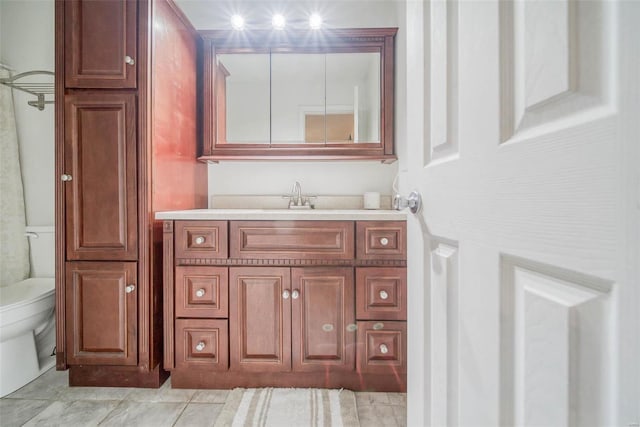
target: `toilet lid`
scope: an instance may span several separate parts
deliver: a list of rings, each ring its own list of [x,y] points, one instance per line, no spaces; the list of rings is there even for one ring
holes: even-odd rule
[[[36,299],[47,296],[55,291],[55,278],[31,278],[5,287],[0,287],[0,307],[5,308],[10,305]]]

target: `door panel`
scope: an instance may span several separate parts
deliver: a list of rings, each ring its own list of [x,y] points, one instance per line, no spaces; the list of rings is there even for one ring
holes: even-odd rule
[[[67,260],[136,260],[137,254],[136,140],[136,121],[135,94],[110,94],[84,93],[65,96],[65,172],[71,176],[65,187],[66,200]]]
[[[293,367],[294,371],[326,371],[327,367],[331,366],[332,371],[341,368],[348,371],[355,370],[355,343],[356,339],[355,318],[355,304],[353,272],[351,268],[335,268],[330,269],[316,268],[292,268],[292,346]]]
[[[137,59],[136,36],[137,2],[124,0],[67,0],[65,4],[65,20],[73,24],[65,27],[65,48],[72,51],[65,55],[65,87],[70,88],[136,88]],[[132,61],[126,62],[127,55]]]
[[[637,396],[639,392],[637,316],[639,272],[638,157],[638,126],[637,41],[640,37],[640,6],[631,2],[588,1],[532,2],[407,2],[407,83],[408,138],[407,175],[400,180],[404,193],[416,187],[422,192],[425,209],[409,222],[408,290],[409,352],[409,425],[627,425],[638,422]]]
[[[236,370],[268,372],[273,371],[289,371],[291,367],[291,304],[288,296],[284,298],[283,293],[291,291],[289,268],[248,267],[246,268],[229,268],[229,277],[230,369]]]
[[[137,365],[137,268],[136,263],[106,262],[69,262],[67,266],[66,277],[67,361],[69,365]]]

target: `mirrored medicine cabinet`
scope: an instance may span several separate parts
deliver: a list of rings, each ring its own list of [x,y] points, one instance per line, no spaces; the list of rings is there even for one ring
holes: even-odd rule
[[[202,77],[203,147],[202,160],[215,161],[226,160],[291,159],[338,160],[376,160],[390,163],[396,160],[394,149],[394,46],[395,28],[341,29],[317,31],[202,31],[203,45]]]

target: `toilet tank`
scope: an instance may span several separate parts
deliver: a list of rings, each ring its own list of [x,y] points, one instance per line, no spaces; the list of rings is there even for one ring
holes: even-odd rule
[[[26,226],[26,232],[28,237],[30,249],[30,262],[31,266],[30,277],[55,277],[55,239],[54,226]]]

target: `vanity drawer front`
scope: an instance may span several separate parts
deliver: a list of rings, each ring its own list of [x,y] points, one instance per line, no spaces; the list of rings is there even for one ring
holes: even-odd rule
[[[357,368],[359,372],[363,373],[386,374],[393,374],[406,373],[407,368],[406,347],[406,322],[384,322],[367,321],[363,322],[357,322],[357,343],[358,347]]]
[[[178,266],[175,270],[175,295],[176,317],[212,318],[228,318],[228,269],[224,267],[208,267],[196,266],[182,267]]]
[[[356,226],[357,244],[357,259],[388,259],[401,260],[406,259],[406,222],[402,221],[359,221]]]
[[[230,244],[230,258],[255,259],[335,259],[348,260],[353,258],[354,250],[353,221],[231,221],[230,226],[230,234],[232,238]]]
[[[219,258],[227,258],[228,254],[227,237],[227,221],[175,221],[175,258],[178,259],[184,258],[188,259]]]
[[[216,319],[176,319],[176,339],[175,352],[176,368],[198,368],[213,371],[226,371],[229,365],[228,354],[228,321]]]
[[[406,320],[406,268],[399,267],[395,268],[367,267],[356,269],[356,318],[360,320]]]

